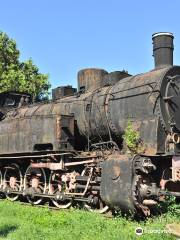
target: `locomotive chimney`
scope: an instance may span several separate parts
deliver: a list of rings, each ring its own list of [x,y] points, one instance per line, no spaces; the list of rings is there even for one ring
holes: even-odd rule
[[[161,68],[171,66],[173,66],[173,52],[174,48],[173,43],[173,39],[174,37],[172,33],[166,32],[160,32],[152,35],[153,45],[153,54],[155,66],[155,68]]]

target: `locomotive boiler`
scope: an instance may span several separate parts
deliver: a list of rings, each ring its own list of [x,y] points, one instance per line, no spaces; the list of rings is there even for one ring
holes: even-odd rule
[[[155,62],[155,68],[149,72],[133,76],[125,71],[108,72],[102,69],[91,68],[78,71],[78,90],[69,86],[59,87],[52,90],[52,100],[40,103],[32,102],[31,96],[26,93],[8,92],[0,94],[0,190],[2,195],[13,201],[19,198],[26,198],[31,204],[39,204],[45,201],[49,201],[59,208],[67,208],[76,203],[80,203],[89,210],[102,213],[111,210],[120,210],[124,212],[130,212],[147,216],[151,214],[160,201],[165,201],[167,194],[180,198],[180,66],[173,66],[173,35],[169,33],[155,33],[153,37],[153,54]],[[129,121],[132,125],[133,131],[137,132],[139,136],[138,142],[140,149],[136,152],[129,151],[123,136]]]

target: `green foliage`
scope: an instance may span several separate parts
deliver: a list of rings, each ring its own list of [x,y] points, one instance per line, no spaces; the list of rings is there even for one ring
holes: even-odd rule
[[[123,136],[123,138],[128,148],[134,153],[138,152],[137,151],[138,145],[139,136],[139,133],[133,129],[132,123],[129,121],[128,120],[127,126],[125,130],[125,132]]]
[[[38,67],[34,65],[32,60],[30,59],[22,63],[19,59],[20,53],[18,49],[14,40],[9,38],[7,34],[0,32],[0,92],[9,91],[14,91],[27,92],[32,94],[34,98],[40,95],[48,95],[48,90],[50,86],[48,79],[48,75],[40,73]]]
[[[158,207],[160,211],[163,211],[168,212],[169,215],[174,216],[180,216],[180,203],[179,205],[176,201],[176,198],[173,196],[166,196],[165,201],[161,202]]]
[[[172,239],[177,239],[169,234],[164,232],[166,224],[175,222],[180,223],[179,215],[171,215],[167,214],[148,219],[145,221],[138,222],[134,220],[125,218],[121,216],[112,218],[108,218],[104,216],[97,214],[75,209],[55,211],[50,210],[47,208],[40,208],[20,205],[19,201],[14,203],[6,201],[0,201],[0,239],[15,240],[32,240],[36,239],[51,240],[70,240],[74,239],[85,240],[105,240],[109,239],[114,240],[129,240],[133,239],[152,240],[163,239],[161,240]],[[135,234],[135,229],[139,226],[147,230],[161,230],[162,233],[145,233],[140,237]]]

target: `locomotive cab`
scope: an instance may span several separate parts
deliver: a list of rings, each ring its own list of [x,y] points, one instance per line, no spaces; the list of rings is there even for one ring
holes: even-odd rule
[[[4,118],[7,111],[11,110],[11,109],[19,107],[23,105],[31,103],[32,99],[31,95],[27,93],[13,92],[2,92],[4,93],[0,93],[0,120]]]
[[[4,93],[0,93],[0,107],[4,109],[9,109],[18,107],[21,101],[23,101],[20,99],[24,98],[24,104],[25,102],[29,103],[33,100],[32,99],[31,95],[27,93],[13,92],[2,92]]]

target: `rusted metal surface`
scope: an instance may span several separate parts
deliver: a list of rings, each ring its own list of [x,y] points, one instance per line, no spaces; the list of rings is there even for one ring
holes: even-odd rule
[[[58,208],[66,208],[71,205],[73,199],[86,202],[88,209],[103,212],[110,208],[133,212],[140,211],[146,216],[150,214],[149,206],[153,207],[161,198],[168,194],[179,197],[180,169],[180,120],[179,116],[180,108],[180,67],[168,65],[168,67],[158,68],[159,62],[155,69],[149,72],[132,76],[125,72],[118,71],[109,73],[102,69],[82,69],[78,74],[79,91],[75,94],[75,89],[68,87],[60,87],[53,91],[53,101],[30,104],[31,100],[29,94],[0,94],[0,187],[3,193],[12,200],[17,199],[19,195],[25,195],[32,204],[39,204],[45,198],[50,198]],[[132,129],[140,138],[136,140],[138,147],[137,151],[138,155],[132,157],[123,136],[129,120],[132,124]],[[159,57],[159,49],[154,49],[156,61]],[[170,64],[171,59],[161,59],[160,60]],[[172,50],[170,45],[171,50],[161,49],[160,52]],[[23,177],[20,171],[23,170]]]
[[[134,207],[133,203],[131,187],[132,181],[132,176],[131,161],[124,160],[120,160],[116,159],[118,160],[112,160],[106,161],[103,163],[102,174],[102,181],[100,191],[101,197],[104,202],[108,205],[112,206],[116,209],[120,209],[125,212],[130,211],[134,212]]]
[[[83,165],[85,164],[96,163],[96,160],[85,160],[87,161],[82,161],[76,162],[78,161],[74,162],[66,163],[63,161],[62,161],[58,163],[52,163],[48,162],[44,163],[31,163],[31,167],[34,168],[46,168],[52,170],[62,170],[66,167],[73,166]]]
[[[116,71],[112,72],[108,73],[109,74],[105,76],[105,80],[106,84],[107,85],[111,86],[116,84],[116,83],[122,79],[126,78],[127,77],[131,76],[131,75],[127,73],[129,72],[124,71]]]
[[[74,148],[83,149],[88,146],[88,142],[95,142],[111,140],[114,134],[120,141],[128,120],[132,121],[133,125],[140,134],[145,154],[155,155],[157,153],[165,153],[165,144],[166,138],[165,127],[164,118],[166,118],[164,107],[160,104],[159,94],[164,84],[166,76],[176,74],[179,68],[172,68],[167,68],[159,69],[140,75],[127,77],[121,80],[111,87],[105,87],[88,92],[84,94],[62,98],[57,101],[44,104],[33,105],[28,107],[25,106],[15,111],[10,111],[5,119],[1,121],[0,132],[1,152],[16,152],[32,151],[35,144],[45,144],[56,151],[65,147],[67,142],[69,150]],[[60,138],[64,132],[60,126],[60,121],[61,115],[67,116],[65,121],[69,123],[69,136],[63,136],[65,143],[59,144]],[[74,121],[76,124],[76,129],[73,130]],[[67,119],[72,118],[72,122]],[[31,136],[29,139],[25,136]],[[74,119],[71,117],[73,113]],[[16,140],[16,144],[13,144]]]
[[[175,181],[180,181],[180,157],[178,156],[173,156],[172,161],[172,180]]]
[[[57,116],[56,121],[56,136],[58,141],[60,141],[61,137],[61,128],[60,124],[61,120],[60,116]]]
[[[90,69],[84,69],[79,71],[78,74],[78,89],[82,91],[82,90],[87,91],[91,91],[105,86],[105,77],[108,73],[108,72],[102,69],[92,68],[88,68]]]
[[[179,86],[179,80],[173,78],[180,73],[180,68],[175,66],[155,70],[134,76],[130,76],[125,72],[116,71],[108,74],[105,70],[99,69],[87,69],[81,70],[78,74],[79,87],[86,86],[87,90],[84,94],[82,91],[73,96],[65,97],[56,101],[43,104],[42,103],[29,106],[22,106],[7,113],[7,116],[1,121],[0,130],[0,152],[18,152],[25,152],[32,151],[35,145],[39,148],[42,146],[56,150],[65,148],[83,150],[88,147],[94,142],[101,142],[110,140],[114,137],[120,146],[122,139],[122,135],[129,119],[132,123],[133,127],[139,125],[133,129],[139,131],[145,154],[150,155],[168,153],[165,147],[166,135],[166,131],[172,131],[173,117],[176,119],[176,129],[179,126],[178,113],[166,109],[170,109],[168,104],[164,99],[166,90],[169,83],[169,78],[174,79],[172,82]],[[60,128],[60,121],[61,115],[68,116],[74,116],[74,120],[70,121],[69,127],[72,137],[68,136],[61,137],[65,131]],[[75,130],[73,130],[73,121],[76,123]],[[179,106],[178,99],[175,104]],[[111,87],[106,87],[106,85],[111,85]],[[66,122],[69,121],[67,116]]]
[[[16,153],[48,150],[54,150],[56,151],[61,149],[70,150],[74,149],[74,120],[73,116],[60,115],[47,115],[43,113],[41,115],[37,115],[37,107],[36,109],[36,113],[32,113],[32,116],[28,116],[28,109],[20,111],[20,109],[18,113],[15,117],[8,117],[3,121],[1,121],[0,128],[0,153]],[[25,112],[26,116],[23,116]],[[30,107],[30,112],[32,112]]]
[[[105,160],[109,161],[113,160],[122,161],[129,161],[129,156],[126,154],[121,154],[120,152],[117,152],[109,154],[107,159]]]
[[[56,129],[57,139],[59,146],[58,145],[59,150],[62,149],[72,150],[74,147],[74,142],[75,138],[74,133],[74,116],[61,115],[56,118]]]
[[[48,163],[50,162],[44,163],[31,163],[31,167],[34,168],[46,168],[52,170],[60,170],[64,169],[64,163],[63,161],[59,163]]]
[[[72,88],[72,86],[60,86],[62,87],[58,87],[54,89],[52,89],[52,98],[54,101],[61,98],[74,95],[77,91],[77,89],[76,88]]]
[[[155,65],[156,68],[160,68],[169,66],[173,66],[173,49],[174,51],[173,38],[174,38],[173,34],[168,32],[169,33],[156,33],[152,35],[153,45],[153,53]]]

